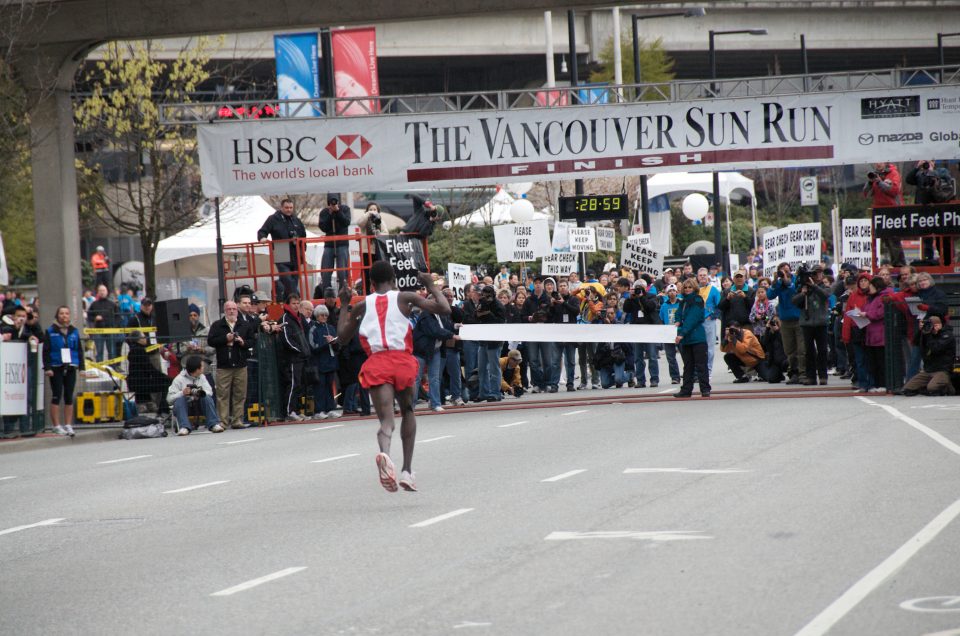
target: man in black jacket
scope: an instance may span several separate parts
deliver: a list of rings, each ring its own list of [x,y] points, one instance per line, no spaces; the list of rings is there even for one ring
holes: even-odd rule
[[[337,267],[337,278],[341,287],[346,284],[347,275],[349,267],[349,241],[326,241],[321,263],[323,271],[321,275],[323,289],[331,287],[332,269]],[[347,235],[351,217],[350,207],[340,204],[338,193],[329,193],[327,197],[327,206],[320,212],[318,225],[327,237]]]
[[[500,401],[502,397],[500,389],[501,373],[499,362],[499,355],[504,341],[479,341],[478,360],[479,388],[480,398],[490,402]],[[476,313],[476,321],[481,324],[505,324],[505,311],[503,306],[496,298],[493,286],[487,285],[481,291]]]
[[[644,279],[638,279],[634,284],[632,294],[624,300],[623,311],[625,315],[624,322],[628,324],[662,324],[659,314],[660,304],[657,296],[647,293],[647,287]],[[646,387],[646,370],[650,371],[650,387],[657,387],[659,382],[659,345],[655,343],[635,343],[633,346],[636,371],[636,386],[641,388]],[[647,363],[643,362],[646,356]]]
[[[554,343],[546,342],[526,342],[527,356],[531,377],[531,393],[548,392],[557,392],[557,387],[552,383],[555,373],[556,348]],[[522,309],[522,318],[525,323],[553,323],[557,312],[553,308],[552,296],[545,288],[544,280],[540,275],[534,278],[534,289],[524,302]],[[558,294],[555,289],[550,290]]]
[[[303,389],[303,370],[311,352],[300,309],[300,299],[298,294],[289,294],[281,321],[280,344],[278,351],[278,364],[284,391],[283,396],[288,421],[301,421],[305,418],[298,413]]]
[[[281,208],[267,219],[257,234],[257,240],[263,242],[268,235],[274,241],[288,241],[285,245],[277,246],[274,251],[274,259],[277,270],[281,273],[276,291],[277,298],[285,298],[287,294],[295,292],[299,294],[297,276],[287,274],[299,270],[297,243],[294,239],[306,237],[306,231],[302,222],[294,213],[294,205],[291,199],[282,199]]]
[[[431,202],[416,195],[405,195],[405,198],[409,198],[413,201],[414,207],[413,214],[410,219],[401,230],[402,233],[414,234],[418,235],[422,238],[427,238],[432,235],[437,221],[444,210],[443,206],[436,205]]]
[[[210,326],[207,343],[216,350],[216,391],[219,415],[224,426],[237,429],[246,428],[244,420],[247,378],[246,360],[248,351],[248,339],[253,340],[255,331],[251,331],[251,323],[240,318],[237,302],[228,301],[224,303],[224,317],[216,321]]]
[[[96,299],[92,302],[87,310],[87,326],[95,328],[114,328],[118,326],[119,308],[109,297],[109,289],[104,285],[98,285],[96,291]],[[92,336],[97,361],[114,358],[116,354],[116,341],[113,334],[94,334]]]
[[[901,395],[912,396],[922,392],[931,395],[953,395],[955,392],[951,383],[950,375],[952,371],[955,353],[955,337],[949,326],[945,326],[941,316],[933,315],[924,320],[915,338],[922,352],[924,369],[911,378],[903,387]]]

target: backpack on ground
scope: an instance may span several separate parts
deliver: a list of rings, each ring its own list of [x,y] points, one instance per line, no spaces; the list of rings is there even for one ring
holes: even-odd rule
[[[143,416],[136,416],[125,421],[123,428],[119,436],[120,439],[138,439],[166,437],[165,423],[169,416],[163,420],[151,417]]]

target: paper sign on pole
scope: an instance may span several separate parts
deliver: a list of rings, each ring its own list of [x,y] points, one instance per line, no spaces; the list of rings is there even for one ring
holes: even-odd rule
[[[622,244],[621,253],[620,265],[626,267],[637,270],[641,273],[645,273],[649,274],[655,278],[659,278],[662,274],[663,264],[663,254],[653,249],[648,245],[643,244],[639,241],[626,241]]]
[[[616,250],[615,230],[612,228],[598,227],[594,229],[596,230],[597,249],[600,251],[607,251],[612,252]]]
[[[800,198],[801,206],[819,206],[818,195],[818,188],[817,177],[813,176],[808,176],[800,178]]]
[[[841,258],[842,263],[852,263],[860,269],[865,269],[869,270],[872,266],[871,234],[871,219],[842,219]]]
[[[554,225],[554,232],[552,242],[552,248],[554,252],[570,252],[570,245],[568,232],[569,228],[574,226],[574,224],[561,221],[557,221]]]
[[[453,291],[455,299],[462,301],[465,299],[464,288],[471,280],[471,274],[470,267],[467,265],[452,263],[448,263],[448,283]]]
[[[542,256],[552,253],[550,241],[549,228],[546,220],[535,220],[530,222],[495,226],[494,230],[497,258],[499,263],[516,262],[531,262]]]
[[[578,257],[575,253],[556,253],[545,256],[542,259],[541,274],[545,276],[568,276],[572,273],[577,271]]]
[[[595,228],[591,227],[571,227],[568,231],[570,239],[570,247],[571,251],[576,253],[591,252],[596,252]]]
[[[793,224],[779,230],[771,231],[764,235],[763,239],[764,261],[764,276],[772,277],[778,264],[784,262],[789,263],[794,271],[802,264],[813,265],[819,264],[821,256],[821,227],[819,223],[805,223],[803,224]]]
[[[652,244],[651,234],[647,233],[640,233],[638,234],[634,234],[628,237],[627,241],[640,246],[648,246]]]
[[[28,389],[27,357],[28,353],[28,344],[20,342],[1,342],[0,347],[0,415],[25,415],[27,411]]]

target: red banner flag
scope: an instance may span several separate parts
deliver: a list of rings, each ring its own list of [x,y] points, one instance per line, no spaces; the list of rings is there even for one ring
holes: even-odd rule
[[[336,97],[345,98],[379,95],[379,87],[375,28],[371,27],[337,30],[331,32],[331,37]],[[361,100],[337,105],[337,113],[343,115],[356,115],[373,114],[378,112],[378,104],[376,100]]]

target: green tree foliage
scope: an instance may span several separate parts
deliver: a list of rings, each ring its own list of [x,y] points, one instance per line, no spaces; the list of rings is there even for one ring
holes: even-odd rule
[[[664,49],[660,38],[650,41],[640,38],[640,47],[641,82],[659,84],[671,81],[675,76],[673,71],[674,61]],[[615,77],[614,68],[614,41],[611,36],[598,55],[601,67],[590,75],[590,82],[605,82],[612,83]],[[625,35],[621,37],[621,52],[623,80],[626,85],[636,83],[634,73],[632,39]],[[647,93],[643,98],[650,100],[656,99],[652,93]]]
[[[469,265],[473,267],[484,264],[492,266],[497,263],[493,229],[491,226],[465,228],[455,225],[449,231],[438,228],[430,238],[428,245],[431,269],[435,271],[445,271],[448,263],[452,262]]]
[[[192,130],[166,127],[159,122],[161,103],[190,102],[190,96],[210,75],[208,69],[210,40],[200,38],[181,50],[169,61],[157,59],[157,43],[139,41],[110,43],[103,50],[103,57],[83,79],[91,90],[75,106],[78,135],[94,140],[97,150],[77,161],[82,204],[85,214],[94,216],[109,228],[122,233],[138,235],[143,252],[147,295],[155,295],[155,253],[160,239],[191,225],[195,220],[195,209],[202,197],[195,155],[196,148]],[[121,157],[126,172],[133,177],[108,185],[102,176],[102,160],[110,154]]]
[[[11,69],[0,58],[0,154],[4,159],[0,163],[0,232],[3,238],[8,269],[11,283],[36,282],[36,246],[34,225],[31,176],[29,162],[29,121],[25,114],[26,95],[17,82]]]

